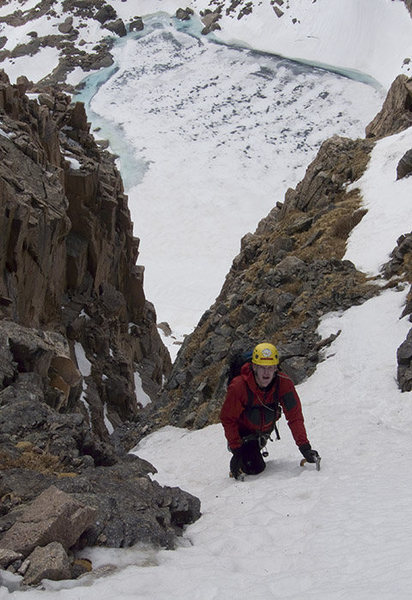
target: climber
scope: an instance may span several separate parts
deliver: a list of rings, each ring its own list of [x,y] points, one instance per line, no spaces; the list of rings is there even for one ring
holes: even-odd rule
[[[275,423],[280,417],[283,410],[295,442],[307,462],[314,463],[320,460],[318,452],[312,449],[307,437],[300,399],[290,378],[283,372],[278,369],[279,360],[277,348],[269,342],[257,344],[253,351],[251,361],[247,361],[241,366],[240,373],[230,381],[220,415],[229,449],[233,455],[230,461],[230,475],[237,479],[243,474],[257,474],[263,471],[266,465],[261,452],[274,429],[279,437]],[[267,457],[267,452],[263,451],[263,455]]]

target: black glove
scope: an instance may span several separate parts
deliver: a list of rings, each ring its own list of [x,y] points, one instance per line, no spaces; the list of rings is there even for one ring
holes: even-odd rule
[[[312,449],[310,443],[306,443],[300,446],[299,445],[299,449],[302,454],[308,463],[315,463],[317,458],[319,457],[319,455],[317,451]]]
[[[235,479],[238,479],[241,473],[242,455],[242,447],[241,447],[234,449],[230,449],[233,454],[233,455],[230,461],[230,471],[232,475]]]

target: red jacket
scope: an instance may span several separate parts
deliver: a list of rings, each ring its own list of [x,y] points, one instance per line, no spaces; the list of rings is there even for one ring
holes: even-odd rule
[[[278,372],[272,386],[266,391],[258,387],[250,363],[246,363],[241,370],[241,374],[233,379],[229,385],[224,403],[221,410],[220,417],[230,449],[236,449],[242,445],[242,437],[255,432],[270,432],[273,428],[274,418],[264,417],[264,411],[268,415],[272,412],[268,405],[273,404],[274,392],[274,386],[278,386],[278,392],[279,404],[282,408],[295,441],[298,446],[308,442],[300,400],[293,383],[289,377],[283,372]],[[256,418],[251,412],[249,407],[261,407],[253,413],[263,415]],[[265,411],[261,410],[262,405],[267,407]]]

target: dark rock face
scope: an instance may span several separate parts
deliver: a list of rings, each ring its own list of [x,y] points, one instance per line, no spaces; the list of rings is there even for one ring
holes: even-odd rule
[[[412,330],[411,328],[406,339],[399,348],[397,353],[398,367],[398,380],[400,387],[403,392],[408,392],[412,391]]]
[[[379,138],[398,133],[406,129],[412,125],[412,79],[404,75],[399,75],[392,84],[384,103],[382,109],[378,114],[366,128],[366,136],[369,138]]]
[[[116,19],[117,18],[117,14],[113,7],[108,4],[103,4],[102,6],[97,12],[94,17],[94,18],[102,24],[106,23],[107,21],[111,21]]]
[[[141,17],[136,17],[130,22],[129,26],[129,30],[132,31],[141,31],[145,28],[144,27],[143,21]]]
[[[411,15],[412,18],[412,0],[404,0],[404,2],[409,11]]]
[[[191,8],[187,8],[183,9],[184,8],[178,8],[175,15],[177,19],[184,21],[189,20],[194,13],[194,12]]]
[[[143,267],[137,266],[138,248],[120,176],[111,155],[99,149],[91,135],[82,104],[70,105],[68,96],[50,89],[39,94],[37,101],[28,99],[24,92],[30,84],[22,77],[14,87],[0,71],[0,268],[0,498],[0,553],[3,567],[24,570],[20,560],[34,551],[26,582],[33,584],[46,573],[67,577],[67,552],[84,543],[123,547],[141,541],[171,548],[185,525],[200,517],[200,500],[176,488],[163,488],[149,478],[156,470],[152,465],[128,454],[118,435],[112,441],[111,432],[124,422],[135,421],[142,404],[135,391],[135,377],[141,377],[147,394],[154,399],[171,367],[170,358],[157,333],[155,308],[146,300],[143,288]],[[14,544],[17,529],[27,537],[37,528],[23,516],[28,504],[53,490],[53,497],[65,493],[92,517],[79,528],[69,527],[75,538],[66,541],[59,536],[61,525],[45,529],[53,533],[24,546]],[[49,544],[51,563],[37,548]]]
[[[208,9],[201,13],[201,20],[204,26],[201,32],[203,35],[207,35],[209,33],[216,30],[220,30],[221,28],[218,22],[221,17],[221,9],[219,6],[216,10],[212,11]]]
[[[398,239],[396,248],[392,251],[390,260],[384,267],[384,276],[394,282],[404,279],[411,284],[412,280],[412,232],[402,236]],[[398,384],[402,392],[412,391],[412,329],[410,329],[406,339],[398,349],[397,354],[398,369],[397,374]],[[402,313],[401,317],[408,317],[409,321],[412,321],[412,287],[410,287],[405,307]]]
[[[100,399],[100,413],[105,403],[115,423],[138,412],[138,401],[134,391],[134,374],[142,363],[151,383],[148,395],[157,393],[163,376],[170,368],[170,360],[157,332],[155,311],[143,294],[143,268],[135,265],[138,255],[138,241],[134,235],[120,176],[109,153],[99,151],[90,133],[82,104],[69,106],[68,98],[60,93],[55,96],[40,95],[38,103],[28,99],[5,81],[0,88],[0,107],[5,135],[0,136],[0,153],[3,157],[0,167],[2,212],[0,219],[1,247],[0,314],[2,318],[2,334],[9,352],[8,378],[16,379],[18,373],[36,371],[44,378],[46,394],[59,395],[60,409],[78,403],[81,393]],[[80,378],[75,372],[83,353],[88,363],[84,370],[83,390],[78,389]],[[111,403],[109,391],[117,389],[117,396]],[[18,326],[28,328],[24,331],[16,332]],[[56,334],[64,337],[57,341]]]
[[[397,169],[397,179],[401,179],[405,177],[409,177],[412,173],[412,149],[406,152],[399,162]]]

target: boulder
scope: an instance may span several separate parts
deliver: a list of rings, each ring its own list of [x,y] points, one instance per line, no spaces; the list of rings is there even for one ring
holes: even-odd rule
[[[115,19],[117,20],[106,22],[104,23],[104,27],[113,33],[114,33],[120,37],[123,37],[127,35],[127,31],[124,23],[122,19]]]
[[[26,557],[38,546],[45,546],[53,542],[58,542],[67,550],[75,544],[83,532],[94,522],[96,510],[79,502],[70,495],[52,486],[36,498],[34,502],[26,509],[22,515],[0,540],[0,547],[8,549],[21,554]]]
[[[400,160],[397,167],[397,180],[401,179],[405,177],[409,177],[412,173],[412,149],[406,152]]]
[[[187,7],[188,8],[182,9],[184,8],[178,8],[176,12],[176,18],[183,21],[188,20],[190,20],[191,16],[195,13],[192,9]]]
[[[204,27],[201,32],[204,36],[211,32],[215,30],[219,30],[221,28],[218,22],[221,17],[220,8],[214,11],[206,10],[202,16],[201,15],[201,20],[204,25]]]
[[[412,79],[404,75],[399,75],[392,84],[386,97],[381,110],[366,128],[366,138],[380,138],[400,132],[406,129],[412,125],[412,114],[411,110],[412,104]]]
[[[68,16],[63,23],[59,24],[58,29],[61,33],[66,34],[70,33],[72,31],[73,27],[73,16]]]
[[[55,581],[67,579],[71,578],[71,565],[67,554],[62,544],[56,542],[52,542],[42,547],[36,547],[27,559],[28,567],[24,575],[23,583],[27,585],[35,585],[41,582],[42,579],[50,579]]]
[[[130,456],[122,462],[110,467],[102,467],[85,471],[83,475],[73,478],[65,478],[58,483],[59,487],[82,502],[93,506],[97,512],[93,523],[81,537],[81,545],[91,546],[126,547],[141,543],[150,544],[157,547],[175,548],[176,536],[182,534],[184,527],[200,518],[200,501],[192,495],[177,488],[163,487],[148,477],[148,472],[156,472],[153,466],[137,457]]]
[[[134,19],[130,21],[129,28],[129,30],[130,32],[135,31],[141,31],[145,28],[144,27],[143,21],[141,17],[135,17]]]
[[[397,355],[398,367],[397,376],[399,385],[402,392],[408,392],[412,391],[412,328],[408,334],[406,339],[397,350]]]
[[[23,558],[23,554],[14,551],[9,549],[0,547],[0,569],[6,569],[11,564]]]
[[[114,20],[117,18],[117,14],[114,8],[108,4],[104,4],[97,12],[94,17],[94,18],[102,24],[104,24],[108,21]]]

